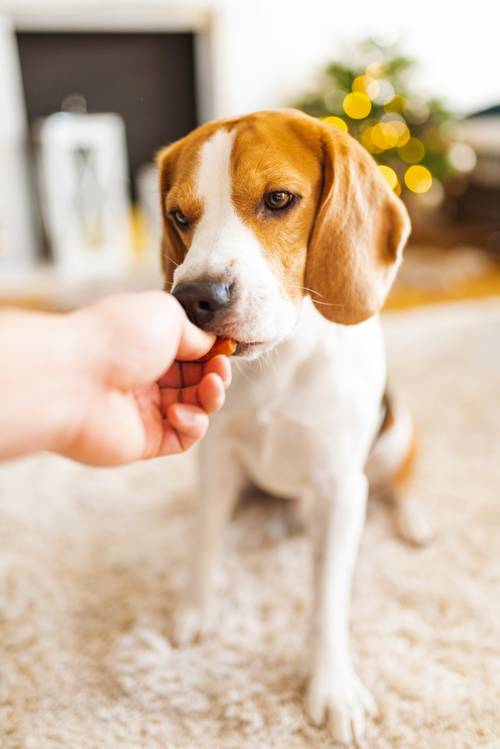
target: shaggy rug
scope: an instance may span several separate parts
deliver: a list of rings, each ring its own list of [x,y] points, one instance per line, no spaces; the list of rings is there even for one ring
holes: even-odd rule
[[[0,467],[0,746],[4,749],[316,749],[332,746],[325,731],[309,726],[302,709],[307,628],[310,605],[310,550],[305,535],[290,526],[286,503],[251,498],[241,504],[229,533],[228,549],[218,583],[221,613],[218,635],[201,644],[178,651],[169,642],[172,614],[185,576],[192,509],[193,456],[158,461],[117,470],[91,470],[54,457],[40,456]],[[382,715],[368,727],[367,746],[373,749],[492,749],[500,746],[500,301],[490,300],[395,313],[385,316],[391,375],[413,407],[421,437],[421,456],[413,492],[431,516],[438,533],[433,545],[416,551],[394,537],[386,507],[371,503],[354,584],[352,628],[358,673],[377,698]]]

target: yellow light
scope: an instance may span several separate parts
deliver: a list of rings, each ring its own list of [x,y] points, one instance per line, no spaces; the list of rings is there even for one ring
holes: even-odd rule
[[[398,133],[398,139],[397,146],[401,147],[406,145],[410,139],[410,132],[408,127],[405,122],[397,121],[391,121],[391,123]]]
[[[399,133],[392,123],[380,122],[373,126],[371,136],[373,143],[382,150],[386,150],[394,147],[397,145],[399,138]]]
[[[380,153],[384,150],[375,145],[372,139],[372,135],[373,127],[368,127],[362,132],[361,137],[361,142],[364,147],[372,154]]]
[[[402,146],[406,144],[410,138],[410,132],[406,122],[405,122],[403,117],[397,113],[390,112],[383,115],[381,119],[382,123],[390,124],[397,132],[398,136],[397,146]]]
[[[380,88],[378,82],[372,76],[362,75],[355,78],[352,85],[352,91],[365,94],[371,100],[375,99],[378,96]]]
[[[405,173],[404,178],[405,183],[412,192],[419,193],[425,193],[432,187],[432,176],[430,172],[426,167],[419,165],[413,165],[408,168]]]
[[[346,95],[343,101],[343,108],[347,115],[353,119],[362,119],[368,116],[372,107],[370,99],[366,94],[358,92],[353,92]]]
[[[348,133],[348,127],[345,121],[341,118],[337,116],[329,116],[322,118],[322,121],[334,126]]]
[[[392,190],[395,190],[398,184],[398,178],[396,172],[390,167],[386,165],[379,165],[378,167],[384,177]]]
[[[411,164],[415,164],[422,160],[425,153],[425,148],[422,142],[418,139],[412,136],[404,145],[398,148],[398,153],[403,160]]]

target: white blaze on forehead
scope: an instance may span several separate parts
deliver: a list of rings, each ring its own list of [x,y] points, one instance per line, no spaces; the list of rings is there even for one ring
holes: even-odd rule
[[[231,198],[231,154],[234,142],[236,131],[228,131],[220,128],[202,147],[200,153],[199,171],[197,177],[197,190],[199,197],[203,200],[204,208],[203,220],[212,222],[223,220],[228,210],[232,207]]]
[[[195,229],[191,246],[182,265],[174,276],[176,282],[183,280],[191,280],[212,274],[219,275],[228,270],[227,263],[235,258],[249,244],[258,245],[257,241],[253,234],[241,221],[236,214],[231,199],[232,186],[231,181],[231,155],[236,132],[220,129],[206,141],[200,149],[198,160],[198,169],[195,180],[196,192],[202,203],[202,215]]]

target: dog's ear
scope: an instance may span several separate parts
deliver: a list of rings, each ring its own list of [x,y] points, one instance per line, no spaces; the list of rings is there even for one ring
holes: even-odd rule
[[[402,202],[391,190],[372,157],[360,144],[347,134],[325,123],[320,123],[323,160],[323,181],[316,221],[309,244],[305,274],[305,286],[317,292],[312,297],[322,315],[331,321],[343,324],[355,324],[367,319],[381,308],[395,276],[410,229],[408,214]]]
[[[170,291],[173,284],[173,274],[176,267],[182,263],[185,251],[182,243],[169,218],[166,211],[166,197],[171,185],[172,177],[176,156],[176,145],[175,143],[157,152],[156,160],[159,176],[159,185],[163,226],[163,232],[161,246],[161,264],[164,275],[165,281],[164,287],[166,291]]]

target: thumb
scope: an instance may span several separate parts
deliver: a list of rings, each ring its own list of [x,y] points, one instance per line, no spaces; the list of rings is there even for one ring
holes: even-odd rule
[[[108,383],[122,389],[130,389],[148,385],[157,380],[171,365],[176,358],[183,358],[190,360],[199,358],[210,349],[214,339],[213,335],[205,333],[189,322],[183,309],[174,297],[162,291],[146,292],[111,296],[79,312],[89,323],[95,366]]]
[[[184,316],[177,351],[175,358],[181,361],[191,361],[199,359],[211,349],[217,337],[212,333],[204,331],[193,324],[189,320],[183,312]]]

